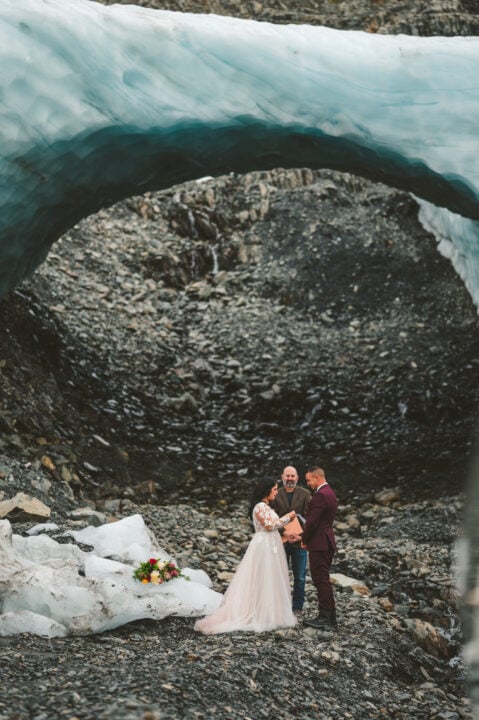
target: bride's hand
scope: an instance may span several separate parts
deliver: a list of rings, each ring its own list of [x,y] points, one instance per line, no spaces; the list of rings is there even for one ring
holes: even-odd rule
[[[294,519],[296,516],[296,511],[292,510],[289,514],[290,519]]]

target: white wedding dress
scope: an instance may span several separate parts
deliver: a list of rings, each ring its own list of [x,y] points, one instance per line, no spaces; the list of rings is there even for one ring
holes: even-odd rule
[[[290,521],[288,514],[281,518],[264,502],[260,502],[253,509],[254,534],[218,609],[211,614],[195,623],[195,629],[205,634],[213,634],[237,631],[251,631],[260,632],[295,625],[297,621],[293,613],[288,570],[286,557],[278,530]]]

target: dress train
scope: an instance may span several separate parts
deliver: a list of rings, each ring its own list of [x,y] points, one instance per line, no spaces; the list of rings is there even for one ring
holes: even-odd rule
[[[255,506],[253,513],[255,532],[218,609],[212,614],[196,622],[195,629],[205,634],[213,634],[238,631],[264,632],[279,627],[288,627],[296,624],[296,618],[292,611],[289,575],[286,557],[278,529],[290,521],[288,514],[281,519],[266,503],[262,502]]]

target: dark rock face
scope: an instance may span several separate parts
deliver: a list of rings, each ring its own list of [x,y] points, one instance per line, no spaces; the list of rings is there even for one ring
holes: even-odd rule
[[[476,0],[419,0],[413,3],[402,0],[345,0],[338,2],[334,0],[309,0],[298,3],[285,2],[281,0],[204,0],[200,5],[190,0],[142,0],[132,3],[127,0],[120,0],[120,4],[135,4],[145,7],[184,12],[199,12],[233,16],[277,23],[286,23],[324,25],[332,28],[392,34],[462,36],[469,35],[473,36],[479,33],[479,15]],[[106,5],[113,4],[113,0],[101,0]]]
[[[83,222],[62,240],[35,278],[4,305],[3,450],[17,446],[29,462],[40,463],[45,451],[75,490],[115,496],[131,485],[157,498],[186,483],[195,495],[245,494],[237,478],[279,473],[284,464],[295,462],[301,471],[312,462],[323,462],[342,492],[399,483],[418,492],[436,492],[439,486],[462,488],[464,466],[475,423],[478,397],[474,382],[479,360],[476,311],[459,278],[417,221],[415,204],[406,194],[333,172],[278,171],[188,185],[168,192],[132,199]]]
[[[0,449],[4,479],[12,473],[12,460],[27,467],[35,483],[45,475],[68,497],[138,496],[155,501],[176,492],[211,498],[244,495],[244,483],[264,473],[276,474],[291,461],[302,471],[311,462],[322,462],[343,494],[398,482],[418,493],[434,493],[441,487],[460,492],[477,415],[477,314],[461,282],[416,220],[416,203],[407,195],[345,174],[297,170],[229,177],[132,199],[81,223],[58,243],[40,272],[0,306],[1,366]],[[303,4],[292,20],[329,22],[341,27],[350,21],[363,28],[368,13],[329,3]],[[451,3],[436,9],[414,4],[413,17],[438,21],[462,10]],[[283,5],[254,4],[255,11],[275,20]],[[222,12],[245,13],[246,5],[223,3]],[[367,10],[387,11],[374,2]]]

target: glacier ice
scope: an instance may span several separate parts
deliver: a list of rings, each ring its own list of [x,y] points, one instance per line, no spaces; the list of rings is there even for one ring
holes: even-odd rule
[[[36,535],[42,533],[59,529],[59,526],[55,523],[40,523],[35,525],[27,531],[27,535]]]
[[[12,527],[7,520],[0,521],[0,636],[24,632],[52,637],[100,632],[142,618],[160,619],[170,615],[183,616],[195,616],[211,613],[220,603],[222,595],[211,589],[211,582],[205,571],[188,568],[183,570],[190,579],[178,578],[161,585],[141,584],[133,578],[133,568],[150,557],[172,559],[170,555],[159,547],[153,534],[149,531],[140,515],[134,515],[112,523],[69,532],[79,543],[93,547],[88,552],[73,544],[58,542],[46,535],[24,537],[12,533]]]
[[[479,163],[477,121],[479,113],[479,38],[387,36],[309,26],[282,26],[224,17],[167,12],[122,5],[105,6],[86,0],[1,0],[0,19],[0,297],[34,270],[59,236],[81,218],[125,196],[203,176],[276,167],[329,167],[356,173],[408,190],[421,199],[428,226],[440,235],[442,248],[451,243],[450,256],[479,304],[478,264],[479,214]]]

